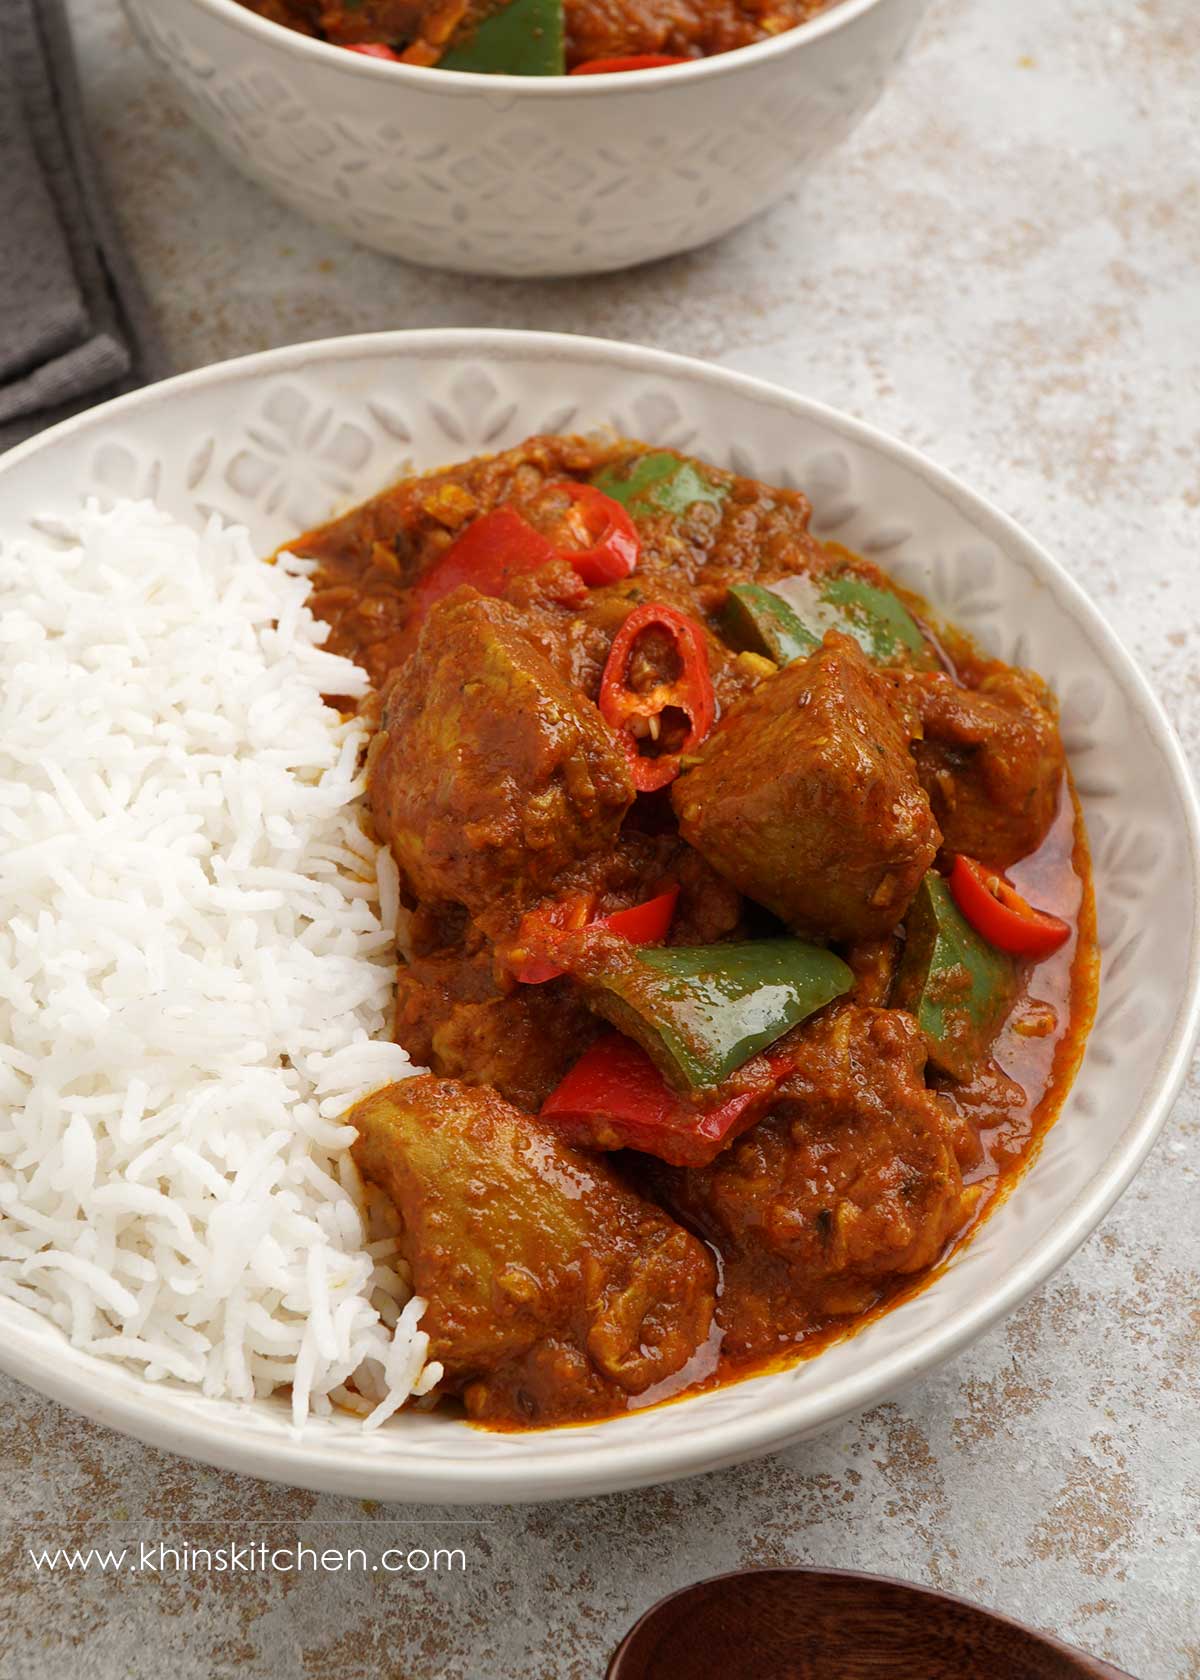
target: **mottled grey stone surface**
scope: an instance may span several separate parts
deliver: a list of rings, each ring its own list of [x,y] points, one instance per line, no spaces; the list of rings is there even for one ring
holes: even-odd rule
[[[431,278],[309,229],[229,172],[147,71],[111,0],[75,0],[85,80],[116,197],[181,368],[295,339],[369,328],[461,324],[555,327],[642,340],[776,379],[865,417],[927,449],[1026,523],[1088,588],[1156,683],[1194,758],[1200,745],[1200,16],[1191,0],[936,0],[914,56],[884,102],[807,193],[715,248],[624,277],[555,285]],[[632,1617],[667,1589],[742,1563],[810,1562],[878,1570],[954,1589],[1051,1629],[1149,1680],[1200,1677],[1200,1091],[1194,1078],[1154,1156],[1098,1234],[1036,1299],[932,1381],[817,1442],[739,1470],[659,1490],[572,1505],[474,1513],[404,1513],[280,1490],[154,1453],[78,1420],[9,1382],[0,1386],[0,1672],[4,1677],[203,1680],[230,1675],[277,1680],[591,1680]],[[87,1544],[115,1535],[198,1544],[298,1535],[318,1544],[462,1544],[469,1570],[456,1576],[34,1576],[25,1544]]]

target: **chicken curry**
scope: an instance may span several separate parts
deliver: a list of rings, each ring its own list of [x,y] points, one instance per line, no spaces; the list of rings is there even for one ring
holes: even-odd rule
[[[798,26],[833,4],[835,0],[241,0],[251,11],[301,33],[375,58],[463,71],[525,75],[586,74],[660,68],[750,45]]]
[[[355,658],[372,677],[369,810],[402,884],[394,1035],[426,1073],[378,1091],[351,1111],[360,1170],[392,1198],[444,1395],[482,1423],[518,1428],[612,1415],[814,1352],[924,1278],[1012,1181],[1065,1096],[1091,1020],[1096,963],[1087,851],[1050,694],[1038,677],[986,656],[863,558],[812,535],[807,499],[667,450],[625,441],[541,436],[505,453],[405,481],[290,547],[315,562],[310,599],[335,651]]]

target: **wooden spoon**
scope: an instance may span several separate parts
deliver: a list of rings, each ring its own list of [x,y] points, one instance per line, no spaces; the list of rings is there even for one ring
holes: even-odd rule
[[[945,1593],[859,1572],[794,1569],[740,1570],[697,1584],[664,1598],[638,1621],[617,1650],[608,1668],[608,1680],[1000,1680],[1133,1680],[1119,1670],[1010,1619]]]

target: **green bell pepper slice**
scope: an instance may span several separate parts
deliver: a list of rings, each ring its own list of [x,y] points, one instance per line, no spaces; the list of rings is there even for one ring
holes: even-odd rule
[[[831,629],[853,637],[873,662],[884,665],[900,662],[919,668],[933,668],[937,664],[931,648],[901,598],[891,590],[874,584],[848,569],[815,576],[796,576],[777,586],[779,595],[801,628],[810,635],[815,646]]]
[[[848,633],[856,638],[868,656],[880,663],[890,663],[907,653],[916,663],[928,658],[927,644],[919,628],[899,596],[848,571],[831,576],[821,591],[821,597],[826,606],[839,610],[844,618]]]
[[[591,483],[634,515],[651,516],[663,513],[681,517],[699,502],[721,507],[729,494],[729,487],[710,478],[698,463],[664,451],[658,451],[605,467],[593,476]]]
[[[906,917],[906,944],[892,992],[891,1005],[913,1013],[925,1037],[932,1066],[964,1083],[976,1072],[1016,1000],[1020,976],[1019,965],[976,932],[960,911],[944,878],[932,871],[925,878]]]
[[[820,645],[819,638],[806,628],[792,608],[777,594],[757,584],[734,584],[728,591],[719,626],[722,637],[734,650],[753,652],[766,657],[783,666],[805,657]]]
[[[533,76],[563,75],[565,71],[565,29],[563,0],[510,0],[503,8],[483,20],[462,43],[452,47],[438,61],[438,68],[481,73]]]
[[[780,938],[710,946],[638,949],[621,967],[597,977],[587,989],[590,1005],[643,1047],[670,1084],[685,1091],[713,1089],[797,1024],[850,989],[854,979],[847,965],[829,950],[799,940]]]

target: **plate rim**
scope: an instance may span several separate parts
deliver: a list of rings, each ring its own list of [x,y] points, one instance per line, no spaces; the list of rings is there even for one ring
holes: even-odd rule
[[[1185,977],[1169,1035],[1147,1082],[1148,1093],[1104,1161],[1040,1238],[996,1286],[914,1337],[911,1344],[816,1392],[790,1395],[763,1410],[715,1423],[711,1432],[674,1444],[628,1442],[621,1456],[604,1455],[596,1462],[554,1449],[560,1430],[536,1435],[539,1449],[524,1459],[470,1461],[399,1454],[345,1456],[338,1443],[296,1433],[240,1439],[223,1419],[163,1417],[160,1402],[174,1391],[141,1379],[138,1394],[104,1393],[91,1372],[50,1368],[46,1330],[31,1312],[0,1300],[0,1369],[91,1419],[149,1444],[243,1474],[324,1492],[439,1504],[526,1503],[667,1483],[779,1450],[884,1400],[942,1365],[1012,1311],[1072,1256],[1126,1189],[1153,1146],[1184,1083],[1200,1028],[1200,800],[1181,742],[1149,682],[1086,592],[1026,530],[985,496],[917,450],[867,422],[774,383],[676,353],[596,337],[502,329],[436,328],[326,337],[213,363],[132,392],[76,415],[0,455],[0,484],[24,462],[76,436],[152,410],[180,394],[334,361],[377,360],[390,354],[460,356],[524,361],[578,359],[720,388],[791,417],[801,417],[898,463],[948,499],[1007,554],[1020,550],[1066,612],[1102,647],[1121,693],[1137,711],[1161,754],[1185,818],[1192,910]],[[603,1424],[616,1435],[630,1418],[616,1418]]]

